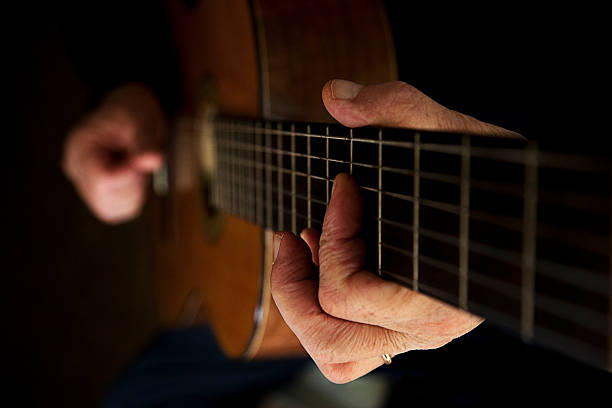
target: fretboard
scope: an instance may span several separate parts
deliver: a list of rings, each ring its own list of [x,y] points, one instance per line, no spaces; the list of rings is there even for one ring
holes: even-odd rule
[[[611,212],[612,165],[609,157],[542,150],[533,142],[459,134],[401,129],[360,128],[350,129],[336,125],[278,122],[218,118],[215,123],[217,168],[209,199],[217,209],[238,216],[269,229],[299,232],[308,226],[321,229],[335,176],[340,172],[353,174],[362,189],[364,206],[363,235],[367,250],[367,267],[374,273],[484,317],[520,335],[563,352],[588,363],[612,369],[612,273]]]

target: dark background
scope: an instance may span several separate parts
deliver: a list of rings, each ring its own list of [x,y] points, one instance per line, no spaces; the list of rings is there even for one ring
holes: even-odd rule
[[[518,132],[546,148],[570,151],[609,151],[606,110],[609,104],[601,96],[608,82],[606,68],[604,25],[599,22],[597,10],[579,6],[542,8],[524,6],[517,2],[497,2],[494,7],[449,6],[440,2],[421,4],[388,0],[386,4],[396,44],[400,79],[413,85],[446,107]],[[612,375],[585,366],[557,353],[524,343],[515,336],[486,322],[471,333],[435,352],[411,352],[401,357],[399,362],[407,370],[392,402],[398,406],[435,401],[448,406],[523,405],[534,402],[548,405],[576,403],[587,406],[609,404]]]
[[[150,276],[151,261],[146,255],[148,231],[143,219],[113,228],[102,225],[91,216],[59,169],[64,135],[99,99],[109,87],[127,80],[143,80],[155,87],[169,113],[175,109],[180,98],[163,8],[152,2],[125,2],[108,1],[76,6],[64,4],[15,10],[15,28],[5,38],[9,43],[10,66],[16,70],[8,82],[11,120],[16,126],[7,151],[12,205],[8,218],[10,240],[6,273],[9,278],[9,343],[10,377],[17,383],[13,389],[24,403],[88,406],[98,404],[116,375],[144,348],[156,331]],[[599,10],[549,9],[541,11],[511,3],[492,9],[450,9],[445,5],[414,6],[401,1],[388,1],[401,77],[446,106],[550,144],[573,146],[576,150],[595,144],[607,146],[607,91],[605,56],[609,51]],[[495,405],[533,401],[549,403],[574,401],[589,405],[609,401],[610,374],[587,367],[564,356],[526,344],[486,322],[476,330],[438,351],[414,352],[394,359],[392,374],[398,384],[390,402],[396,406],[420,403],[447,402],[451,405]]]

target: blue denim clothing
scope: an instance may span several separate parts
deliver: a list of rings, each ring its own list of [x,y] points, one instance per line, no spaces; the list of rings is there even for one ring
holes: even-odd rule
[[[158,336],[132,364],[128,366],[112,386],[107,395],[105,406],[110,408],[131,407],[175,407],[228,406],[235,403],[247,402],[246,406],[252,406],[259,397],[273,388],[280,386],[293,378],[307,362],[306,358],[249,362],[229,359],[223,355],[209,327],[167,331]]]

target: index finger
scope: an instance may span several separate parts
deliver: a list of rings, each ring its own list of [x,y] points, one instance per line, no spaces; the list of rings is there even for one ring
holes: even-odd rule
[[[319,252],[320,271],[318,296],[320,305],[326,313],[342,319],[386,328],[428,337],[428,333],[435,333],[434,338],[444,340],[453,337],[455,332],[461,332],[479,323],[480,319],[468,313],[384,279],[364,268],[365,247],[360,237],[362,207],[359,187],[353,178],[344,174],[336,176],[334,188],[323,226]]]

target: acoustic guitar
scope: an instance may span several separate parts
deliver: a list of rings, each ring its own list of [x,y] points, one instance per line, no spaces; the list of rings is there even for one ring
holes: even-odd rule
[[[369,0],[314,0],[295,3],[281,0],[169,2],[184,86],[185,106],[169,147],[167,165],[154,177],[157,265],[157,294],[159,314],[168,326],[210,324],[227,356],[249,358],[279,356],[302,352],[298,341],[287,327],[271,299],[269,287],[273,230],[288,230],[298,234],[305,227],[321,228],[333,178],[340,172],[351,173],[360,184],[364,199],[363,237],[366,242],[368,267],[373,273],[483,317],[525,338],[599,367],[612,369],[612,325],[611,160],[597,152],[587,155],[541,148],[536,143],[469,135],[404,129],[346,128],[333,123],[319,99],[322,86],[330,78],[344,78],[366,84],[390,81],[397,77],[393,42],[382,2]]]

